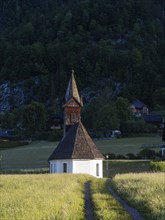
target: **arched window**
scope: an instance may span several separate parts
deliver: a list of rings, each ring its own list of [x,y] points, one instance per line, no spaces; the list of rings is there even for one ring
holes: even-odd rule
[[[97,162],[96,167],[96,176],[99,176],[99,164]]]
[[[67,173],[67,163],[63,163],[63,173]]]

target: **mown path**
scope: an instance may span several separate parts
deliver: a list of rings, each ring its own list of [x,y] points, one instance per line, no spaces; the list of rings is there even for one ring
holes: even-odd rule
[[[120,203],[124,208],[131,216],[133,220],[145,220],[137,210],[131,207],[122,199],[114,192],[110,186],[109,181],[111,180],[108,180],[107,183],[107,187],[108,191],[112,194],[115,199],[120,202]]]
[[[94,215],[93,206],[91,200],[90,184],[90,181],[87,181],[85,184],[85,210],[86,220],[94,220]]]
[[[114,192],[110,186],[109,182],[110,180],[107,181],[107,186],[108,192],[112,194],[115,199],[120,202],[120,203],[124,208],[131,216],[133,220],[145,220],[137,210],[131,207],[122,199]],[[94,212],[92,203],[91,198],[90,185],[90,181],[87,181],[85,184],[85,212],[86,220],[94,220]]]

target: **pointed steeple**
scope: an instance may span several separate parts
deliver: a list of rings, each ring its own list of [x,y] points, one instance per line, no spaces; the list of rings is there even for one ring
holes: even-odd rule
[[[65,101],[67,102],[72,98],[73,98],[81,105],[82,102],[81,101],[78,91],[74,75],[74,70],[72,70],[72,73],[68,86],[65,97]]]

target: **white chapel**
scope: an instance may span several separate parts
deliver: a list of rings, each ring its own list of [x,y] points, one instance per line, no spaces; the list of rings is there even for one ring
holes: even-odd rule
[[[84,127],[81,121],[81,114],[82,100],[79,95],[73,71],[68,85],[65,97],[64,112],[64,135],[62,139],[58,145],[50,156],[48,160],[50,165],[50,173],[74,173],[89,174],[96,177],[101,178],[103,177],[103,161],[104,157],[97,148]]]

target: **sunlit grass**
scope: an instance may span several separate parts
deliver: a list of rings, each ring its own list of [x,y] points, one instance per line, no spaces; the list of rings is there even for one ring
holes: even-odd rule
[[[138,209],[144,216],[147,220],[164,220],[165,214],[165,173],[147,173],[135,174],[131,173],[133,174],[128,174],[116,175],[114,179],[112,181],[112,186],[122,198],[123,198],[132,206]]]
[[[56,175],[45,174],[41,175],[1,175],[1,190],[0,194],[1,200],[1,209],[0,213],[1,219],[6,220],[27,220],[60,219],[79,220],[84,219],[84,183],[91,178],[86,175]]]
[[[132,219],[130,216],[123,208],[106,189],[106,179],[92,179],[91,183],[92,195],[92,200],[94,205],[95,215],[95,219],[101,220],[99,219],[110,220],[128,220]]]

